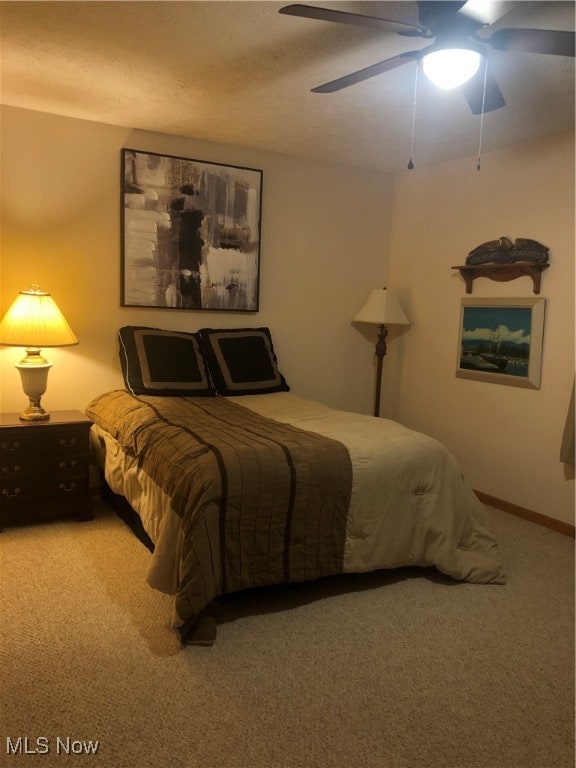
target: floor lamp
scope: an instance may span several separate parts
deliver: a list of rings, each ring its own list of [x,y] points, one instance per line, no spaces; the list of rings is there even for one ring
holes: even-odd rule
[[[375,349],[377,360],[376,385],[374,409],[374,416],[378,417],[380,412],[381,383],[382,375],[382,361],[387,352],[386,343],[386,338],[388,334],[388,326],[394,325],[405,326],[410,324],[396,296],[385,288],[373,290],[362,308],[354,318],[355,322],[369,323],[380,326]]]

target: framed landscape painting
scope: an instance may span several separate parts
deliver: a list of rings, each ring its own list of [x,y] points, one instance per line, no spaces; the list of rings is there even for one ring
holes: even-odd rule
[[[259,306],[260,236],[261,226],[262,171],[258,170],[123,148],[121,152],[121,306],[190,310],[258,311]]]
[[[536,389],[540,388],[541,367],[545,306],[545,298],[528,299],[462,299],[456,377]]]

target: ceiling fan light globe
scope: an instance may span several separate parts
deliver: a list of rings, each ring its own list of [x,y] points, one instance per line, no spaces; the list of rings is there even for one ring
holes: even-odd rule
[[[432,51],[425,55],[422,60],[422,67],[425,75],[432,83],[443,89],[452,89],[465,83],[475,75],[479,68],[481,60],[481,54],[474,50],[463,48],[451,48]]]

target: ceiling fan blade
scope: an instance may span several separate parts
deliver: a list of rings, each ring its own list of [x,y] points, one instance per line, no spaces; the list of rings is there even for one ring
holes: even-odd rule
[[[345,88],[358,83],[407,63],[418,59],[420,55],[420,51],[409,51],[398,55],[377,63],[365,68],[312,89],[313,92],[320,93],[331,93]]]
[[[496,49],[507,51],[518,51],[530,53],[539,53],[575,57],[575,40],[576,36],[574,32],[537,29],[516,29],[510,28],[496,31],[487,41]]]
[[[463,92],[473,114],[480,114],[490,112],[505,106],[505,101],[500,89],[495,79],[488,68],[486,72],[486,88],[484,89],[485,72],[483,67],[481,67],[473,78],[461,86]]]
[[[278,12],[282,14],[320,20],[374,28],[388,28],[390,24],[396,25],[407,28],[413,31],[415,35],[421,34],[426,34],[426,30],[418,26],[400,21],[379,17],[368,16],[342,11],[334,10],[303,4],[292,4],[282,7]]]
[[[505,0],[468,0],[458,12],[484,26],[491,25],[508,13],[511,9],[512,3]]]

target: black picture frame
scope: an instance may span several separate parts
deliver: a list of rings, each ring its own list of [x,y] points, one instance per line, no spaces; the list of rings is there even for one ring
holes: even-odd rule
[[[185,310],[256,312],[259,308],[262,187],[263,174],[261,170],[125,148],[121,152],[121,306]]]

